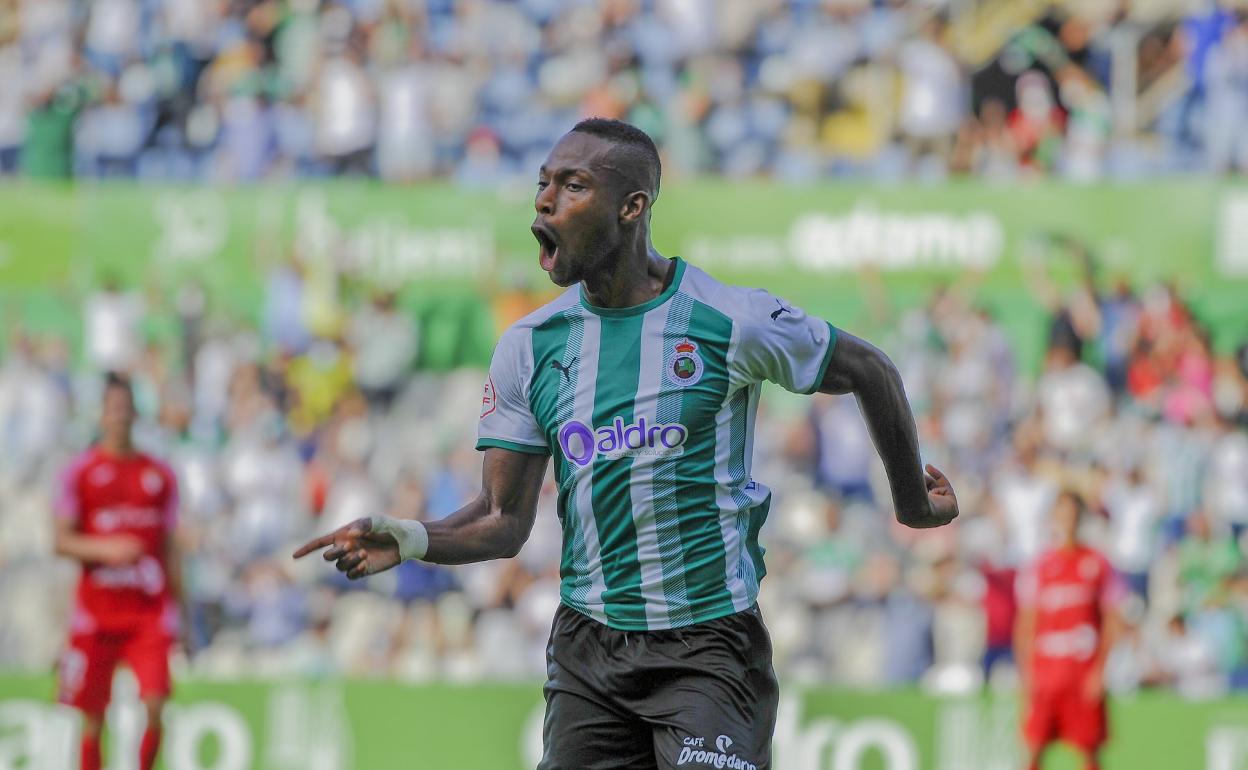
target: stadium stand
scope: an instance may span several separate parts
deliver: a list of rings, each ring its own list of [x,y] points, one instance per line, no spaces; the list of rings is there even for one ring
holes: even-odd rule
[[[626,118],[658,137],[672,174],[766,175],[790,182],[838,176],[884,180],[970,174],[1000,179],[1048,174],[1081,181],[1248,168],[1248,142],[1237,128],[1248,113],[1248,26],[1243,3],[1063,2],[844,0],[612,0],[598,4],[573,0],[351,0],[343,2],[260,0],[101,0],[7,0],[0,4],[0,79],[22,85],[0,96],[0,172],[43,177],[136,177],[142,179],[236,181],[356,174],[403,182],[445,176],[476,186],[530,175],[552,140],[584,114]]]

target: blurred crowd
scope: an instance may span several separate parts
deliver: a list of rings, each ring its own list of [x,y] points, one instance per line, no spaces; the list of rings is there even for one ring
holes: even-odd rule
[[[774,637],[777,669],[788,679],[873,686],[918,683],[938,691],[968,691],[992,682],[1010,686],[1015,573],[1047,546],[1049,512],[1060,490],[1076,490],[1088,504],[1084,537],[1106,553],[1132,592],[1123,609],[1131,628],[1108,664],[1114,691],[1164,685],[1195,698],[1248,686],[1248,340],[1234,354],[1215,354],[1200,323],[1173,288],[1099,280],[1085,257],[1083,279],[1063,287],[1038,276],[1031,282],[1050,315],[1047,350],[1040,377],[1025,376],[1001,327],[965,290],[937,289],[923,307],[876,319],[872,334],[899,365],[918,419],[924,455],[954,479],[964,513],[952,527],[923,534],[892,522],[886,481],[852,397],[791,397],[772,387],[757,424],[754,475],[776,490],[772,516],[763,531],[769,569],[761,601]],[[278,270],[268,284],[263,319],[257,327],[225,324],[203,302],[180,296],[179,334],[154,343],[142,331],[149,304],[138,292],[106,284],[81,301],[82,351],[72,356],[68,340],[14,329],[0,367],[0,669],[49,670],[63,638],[75,567],[51,556],[51,492],[57,471],[92,439],[103,370],[129,371],[136,387],[138,444],[170,460],[180,479],[189,621],[180,668],[205,677],[342,674],[420,679],[541,678],[549,626],[558,598],[560,535],[552,480],[543,488],[534,532],[518,558],[450,569],[416,562],[353,584],[318,560],[291,561],[293,547],[311,535],[374,512],[427,520],[449,515],[479,489],[480,458],[472,449],[483,372],[430,373],[418,366],[419,330],[386,293],[348,304],[337,334],[318,333],[299,274]]]
[[[835,175],[887,179],[972,174],[998,179],[1051,174],[1081,180],[1202,171],[1241,172],[1248,168],[1248,139],[1239,128],[1248,114],[1248,17],[1243,3],[1226,0],[1063,2],[1050,7],[997,0],[605,0],[0,0],[0,146],[0,174],[236,182],[354,174],[399,182],[439,177],[480,185],[530,178],[553,141],[581,117],[593,115],[629,119],[659,139],[669,171],[803,181]]]

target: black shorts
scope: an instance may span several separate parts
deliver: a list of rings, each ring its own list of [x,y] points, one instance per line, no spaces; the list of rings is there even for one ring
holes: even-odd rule
[[[713,767],[734,770],[763,770],[770,767],[770,747],[778,706],[778,688],[772,665],[772,644],[757,606],[723,618],[669,631],[625,632],[608,627],[562,604],[556,614],[547,651],[548,680],[545,686],[544,756],[537,770],[628,770]]]

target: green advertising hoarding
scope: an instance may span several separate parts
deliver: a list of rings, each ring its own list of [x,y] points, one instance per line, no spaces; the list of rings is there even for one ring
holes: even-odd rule
[[[1051,183],[1008,185],[956,182],[938,186],[782,186],[771,183],[673,182],[666,186],[655,208],[654,243],[664,253],[682,255],[726,282],[767,287],[851,330],[869,331],[880,320],[881,297],[898,309],[922,301],[938,282],[965,288],[1002,318],[1025,360],[1042,341],[1044,311],[1033,296],[1024,262],[1038,263],[1060,280],[1074,277],[1072,251],[1052,244],[1076,242],[1093,254],[1106,279],[1122,274],[1137,284],[1175,279],[1224,346],[1248,330],[1248,187],[1185,180],[1136,186],[1074,186]],[[174,188],[109,184],[50,187],[22,184],[0,186],[0,300],[29,315],[86,292],[110,276],[149,289],[152,296],[171,298],[173,288],[192,278],[205,286],[217,307],[254,322],[262,306],[266,270],[288,255],[297,253],[313,291],[344,283],[401,288],[411,303],[463,301],[489,316],[489,298],[525,285],[542,297],[552,292],[537,264],[530,189],[521,185],[483,191],[440,185],[404,187],[329,182],[316,187]],[[495,332],[488,320],[464,342],[470,363],[486,358]],[[66,323],[63,309],[42,316]]]
[[[542,705],[539,684],[409,686],[377,681],[208,682],[182,682],[167,714],[162,766],[167,770],[517,770],[534,767],[540,754]],[[941,699],[912,692],[869,692],[785,687],[774,741],[774,770],[1017,770],[1021,765],[1017,737],[1017,703],[1007,695]],[[1113,739],[1105,755],[1105,770],[1238,770],[1248,766],[1248,704],[1242,698],[1188,703],[1165,693],[1112,700]],[[46,678],[0,677],[0,770],[73,770],[76,722],[73,712],[51,703],[52,683]],[[109,770],[129,770],[144,718],[130,679],[120,676],[115,687],[115,705],[108,716],[112,737],[106,752]],[[1046,766],[1052,770],[1074,770],[1073,753],[1056,752]],[[685,758],[690,768],[717,767],[713,752],[707,761]]]

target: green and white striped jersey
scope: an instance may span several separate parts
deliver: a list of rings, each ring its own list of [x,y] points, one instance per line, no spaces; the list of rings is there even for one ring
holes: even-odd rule
[[[631,308],[599,308],[587,304],[578,285],[507,329],[496,347],[485,389],[477,446],[553,455],[562,528],[561,599],[567,605],[616,629],[640,631],[680,627],[731,614],[753,605],[765,570],[758,535],[770,505],[771,491],[750,476],[754,423],[762,381],[769,380],[795,392],[812,393],[821,381],[837,337],[834,328],[761,290],[729,287],[677,258],[673,280],[660,297]]]

